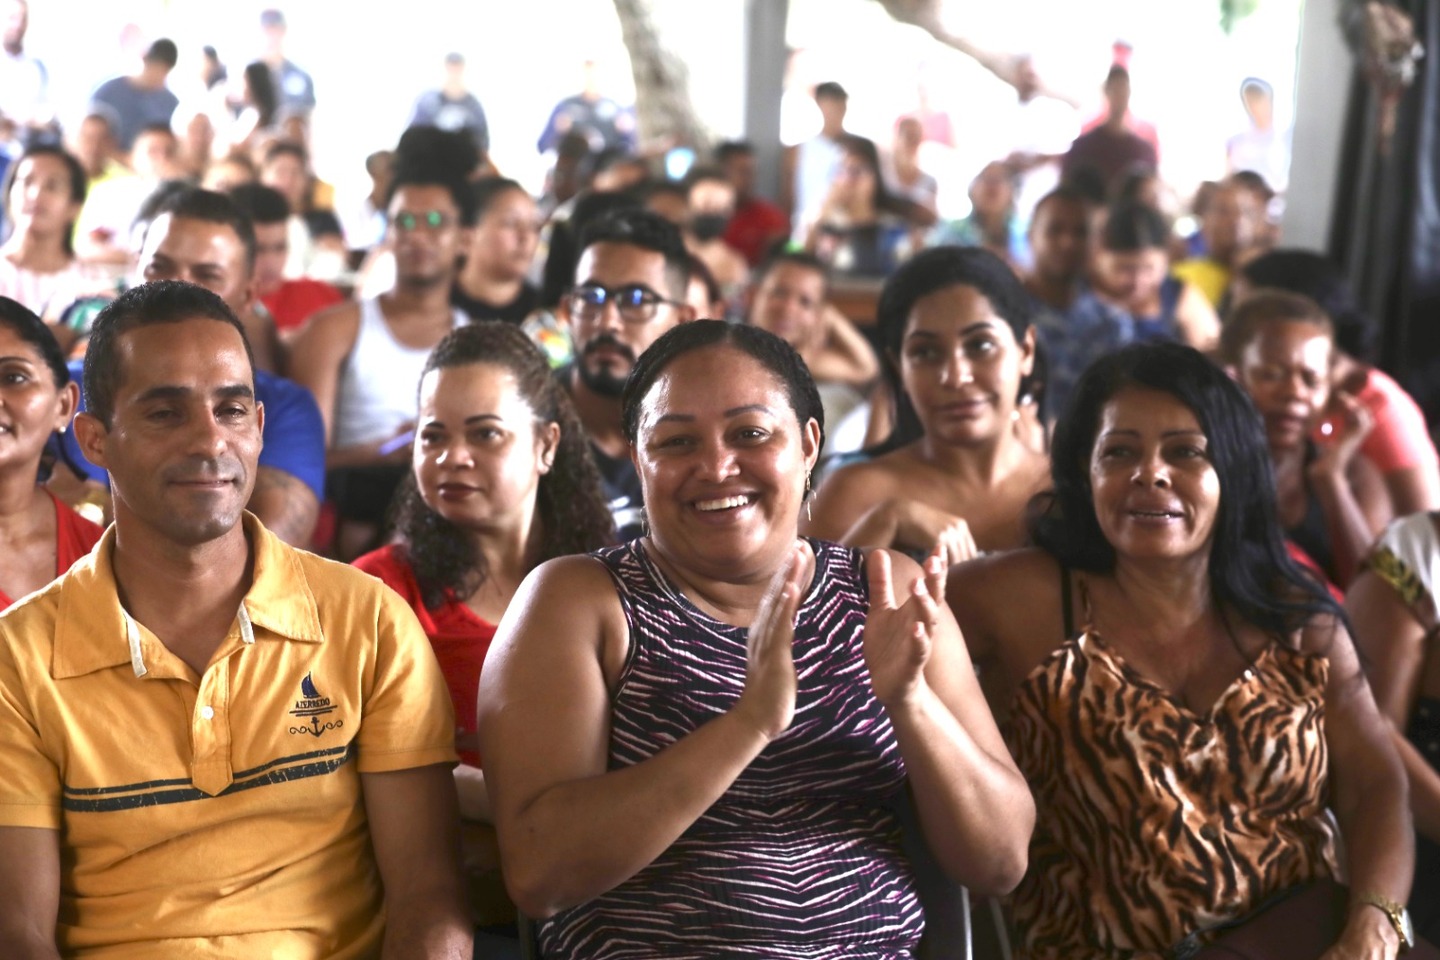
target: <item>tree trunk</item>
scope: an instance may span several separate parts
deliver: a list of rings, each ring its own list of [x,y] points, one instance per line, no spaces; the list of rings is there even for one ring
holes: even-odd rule
[[[680,145],[693,147],[699,155],[708,153],[712,138],[709,130],[695,112],[689,93],[689,72],[684,63],[663,45],[661,32],[656,24],[655,0],[613,0],[631,63],[636,93],[636,112],[642,147]]]

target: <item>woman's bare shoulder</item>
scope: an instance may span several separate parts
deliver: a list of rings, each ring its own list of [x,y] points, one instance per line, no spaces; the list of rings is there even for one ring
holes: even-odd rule
[[[995,635],[1009,634],[1014,630],[1024,630],[1034,619],[1058,616],[1062,593],[1060,565],[1052,555],[1040,548],[1024,548],[981,556],[952,567],[947,582],[947,599],[957,616]]]

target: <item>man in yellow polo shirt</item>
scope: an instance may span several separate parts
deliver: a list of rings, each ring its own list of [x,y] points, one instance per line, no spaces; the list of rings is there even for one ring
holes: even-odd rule
[[[75,424],[84,454],[109,470],[116,520],[92,555],[0,619],[0,957],[470,958],[471,942],[459,882],[452,716],[445,687],[424,635],[403,601],[363,574],[286,546],[243,510],[252,490],[264,412],[254,398],[253,362],[239,322],[219,297],[191,284],[166,281],[135,287],[97,317],[83,373],[89,408]]]

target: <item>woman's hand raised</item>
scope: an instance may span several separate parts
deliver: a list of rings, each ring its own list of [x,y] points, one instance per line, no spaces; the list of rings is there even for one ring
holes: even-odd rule
[[[943,600],[947,567],[942,560],[943,544],[924,560],[923,575],[902,589],[903,599],[897,601],[891,555],[884,549],[870,551],[867,562],[870,605],[863,637],[863,653],[876,697],[888,708],[904,703],[923,684],[923,670],[929,659],[939,619],[939,605]]]
[[[797,686],[792,647],[796,614],[803,594],[813,575],[815,558],[808,542],[798,541],[772,579],[751,623],[747,640],[747,667],[744,689],[733,710],[743,715],[768,739],[773,739],[788,728],[793,718]]]

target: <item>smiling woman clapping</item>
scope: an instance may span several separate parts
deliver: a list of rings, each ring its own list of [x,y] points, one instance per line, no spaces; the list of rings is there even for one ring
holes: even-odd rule
[[[830,949],[850,957],[911,957],[924,927],[913,870],[903,854],[892,806],[908,786],[932,852],[953,878],[985,892],[1009,890],[1021,874],[1034,807],[980,695],[962,638],[943,603],[944,569],[935,556],[924,567],[888,550],[862,551],[795,537],[807,479],[824,443],[819,393],[798,355],[783,341],[756,328],[699,320],[667,332],[641,356],[624,389],[624,427],[645,493],[649,535],[590,557],[553,560],[528,577],[503,621],[480,689],[481,738],[509,889],[523,910],[541,919],[540,944],[548,957],[593,957],[623,943],[631,956],[801,955]]]

